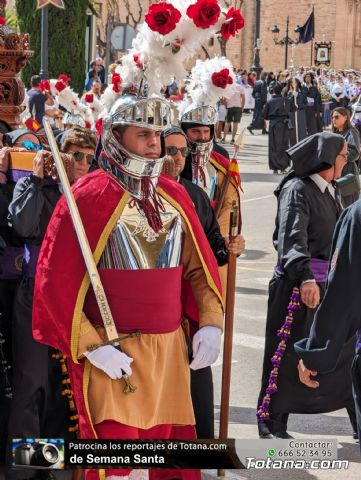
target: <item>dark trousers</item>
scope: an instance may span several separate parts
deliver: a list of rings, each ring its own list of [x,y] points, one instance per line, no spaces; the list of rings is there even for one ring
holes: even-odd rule
[[[210,366],[196,371],[191,370],[191,391],[194,413],[195,413],[197,438],[206,439],[210,439],[214,438],[214,409],[213,384],[212,371]]]
[[[255,99],[255,106],[253,114],[252,123],[248,126],[252,129],[260,129],[265,130],[265,122],[263,114],[263,110],[266,103],[259,99]]]

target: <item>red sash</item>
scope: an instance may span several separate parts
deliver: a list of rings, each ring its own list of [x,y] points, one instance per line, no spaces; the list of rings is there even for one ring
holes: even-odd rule
[[[174,331],[178,328],[181,322],[181,312],[182,308],[180,296],[183,267],[154,269],[140,270],[121,270],[99,269],[101,280],[107,295],[107,298],[118,332],[126,333],[139,332],[148,334],[167,333]],[[84,312],[94,326],[103,326],[100,317],[93,289],[89,289],[84,303]]]

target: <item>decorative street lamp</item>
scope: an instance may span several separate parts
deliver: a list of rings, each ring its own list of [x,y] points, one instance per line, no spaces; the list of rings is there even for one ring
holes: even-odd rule
[[[254,70],[257,74],[257,78],[258,80],[263,69],[260,64],[260,43],[261,45],[260,36],[260,22],[261,4],[261,0],[256,0],[256,13],[255,36],[255,44],[253,64],[251,68],[253,72]]]
[[[293,40],[293,39],[289,37],[289,16],[287,16],[286,29],[286,35],[283,39],[279,39],[280,29],[275,24],[271,31],[273,36],[274,43],[277,45],[285,45],[285,69],[287,69],[288,63],[288,46],[291,45],[297,45],[299,42],[299,40]],[[298,33],[300,28],[298,24],[294,31]]]
[[[49,5],[53,5],[55,7],[63,9],[65,8],[64,0],[37,0],[37,9],[41,9],[41,63],[40,76],[42,80],[48,79],[48,11]]]

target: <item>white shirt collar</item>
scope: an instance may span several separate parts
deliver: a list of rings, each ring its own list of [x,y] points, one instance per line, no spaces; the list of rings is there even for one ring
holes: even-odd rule
[[[314,184],[315,183],[322,193],[325,193],[326,189],[326,187],[329,191],[333,198],[335,198],[335,191],[334,187],[318,174],[317,173],[309,176],[309,178],[313,180]]]

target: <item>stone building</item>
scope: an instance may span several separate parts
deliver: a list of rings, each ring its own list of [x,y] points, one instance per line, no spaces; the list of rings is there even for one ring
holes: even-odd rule
[[[336,68],[352,68],[361,69],[361,0],[261,0],[261,10],[260,33],[261,49],[260,53],[262,66],[266,71],[284,69],[285,47],[275,45],[272,36],[271,28],[276,24],[280,30],[279,38],[283,38],[286,33],[286,20],[289,15],[290,37],[296,40],[298,35],[293,31],[297,24],[303,25],[312,11],[313,2],[315,11],[315,42],[321,41],[332,42],[331,67]],[[98,20],[98,30],[97,51],[105,57],[106,35],[106,25],[115,22],[124,22],[134,26],[143,21],[146,12],[151,1],[147,0],[95,0],[94,3],[99,13]],[[256,0],[244,0],[242,7],[242,13],[246,20],[246,24],[236,37],[231,39],[227,45],[227,55],[236,68],[250,68],[252,64],[255,39],[256,11]],[[311,43],[289,47],[288,66],[311,65]],[[210,55],[220,52],[218,39],[214,39],[210,44],[204,46]],[[195,58],[204,58],[204,51],[201,49],[195,53]],[[228,5],[234,5],[235,1],[222,1]]]

